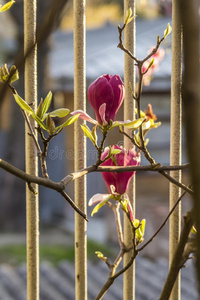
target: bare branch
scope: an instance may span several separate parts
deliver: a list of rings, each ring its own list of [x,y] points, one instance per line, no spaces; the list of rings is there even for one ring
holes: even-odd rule
[[[172,214],[176,208],[179,203],[185,195],[186,193],[186,191],[184,191],[181,196],[180,196],[175,204],[165,219],[161,225],[158,229],[153,235],[143,246],[138,249],[138,251],[142,251],[148,244],[154,240],[154,239],[166,224]]]
[[[83,218],[88,221],[86,215],[81,211],[80,210],[72,200],[65,192],[65,190],[64,192],[65,186],[62,181],[58,183],[55,182],[50,180],[51,179],[43,178],[39,177],[30,175],[23,171],[0,159],[0,168],[1,168],[19,178],[28,183],[30,189],[31,187],[31,183],[35,183],[39,185],[41,185],[54,190],[60,193],[67,201]]]
[[[185,220],[184,225],[178,245],[173,257],[168,275],[163,289],[160,297],[159,300],[162,300],[169,299],[172,289],[182,265],[182,257],[184,252],[185,246],[188,240],[189,235],[194,222],[193,215],[194,211],[188,213],[186,217],[183,219]]]

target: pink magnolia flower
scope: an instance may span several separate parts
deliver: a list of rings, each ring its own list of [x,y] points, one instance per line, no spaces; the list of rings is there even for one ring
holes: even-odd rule
[[[88,89],[88,99],[93,108],[95,112],[97,122],[102,125],[106,125],[110,123],[110,120],[114,120],[117,112],[121,105],[124,99],[125,91],[124,85],[119,75],[102,75],[93,82],[91,84]]]
[[[136,172],[124,172],[120,173],[110,172],[103,172],[101,173],[109,191],[112,195],[112,186],[116,187],[115,188],[115,193],[122,195],[127,191],[128,185],[130,180]],[[124,148],[115,145],[111,148],[121,150],[121,152],[113,156],[113,160],[111,157],[100,165],[102,166],[136,166],[140,164],[140,155],[136,153],[134,149],[133,148],[128,151]],[[101,159],[104,160],[108,154],[109,153],[109,149],[107,146],[101,156]]]

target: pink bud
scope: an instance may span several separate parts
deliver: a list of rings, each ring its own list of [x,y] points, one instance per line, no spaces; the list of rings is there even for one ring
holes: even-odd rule
[[[127,206],[130,218],[130,219],[133,223],[134,219],[132,207],[129,200],[128,201]]]
[[[114,186],[115,188],[115,193],[122,195],[127,191],[128,185],[130,180],[136,172],[123,172],[119,173],[109,172],[103,172],[101,173],[105,182],[110,193],[112,193],[110,186]],[[115,145],[111,147],[113,148],[111,149],[118,149],[122,151],[114,156],[114,159],[110,158],[101,164],[101,166],[136,166],[140,164],[140,155],[136,153],[134,149],[133,148],[128,151],[124,148],[117,146],[119,145]],[[103,160],[105,159],[109,152],[109,148],[105,148],[105,150],[102,154],[101,159]]]
[[[88,89],[88,93],[87,93],[89,101],[93,108],[95,112],[96,118],[100,125],[106,125],[110,123],[110,120],[114,120],[117,112],[121,105],[124,99],[125,91],[124,85],[119,75],[102,75],[93,82],[91,84]]]

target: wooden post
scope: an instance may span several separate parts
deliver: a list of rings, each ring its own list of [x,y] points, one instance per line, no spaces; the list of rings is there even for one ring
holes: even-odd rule
[[[124,60],[125,58],[124,73],[125,94],[124,109],[124,120],[133,120],[134,116],[134,101],[131,95],[129,88],[129,81],[134,92],[135,86],[135,74],[134,61],[125,53]],[[124,295],[123,300],[135,300],[135,263],[124,273]],[[129,49],[134,55],[135,52],[135,20],[131,21],[125,29],[125,47]],[[127,247],[131,246],[131,228],[128,220],[125,216],[124,221],[124,242]],[[128,195],[135,215],[135,176],[133,179],[129,184]],[[133,15],[135,15],[135,0],[124,0],[124,14],[126,18],[128,9],[132,8]],[[129,139],[124,136],[124,147],[127,149],[132,148],[133,146]],[[130,252],[124,255],[124,266],[129,262],[131,256]],[[126,132],[130,134],[130,130]]]
[[[181,138],[182,122],[181,118],[182,114],[182,103],[181,94],[182,74],[182,34],[180,16],[178,6],[178,1],[174,0],[172,3],[172,66],[171,89],[171,124],[170,147],[170,165],[176,165],[181,164]],[[169,258],[169,263],[172,263],[172,258],[178,243],[180,235],[181,225],[181,204],[179,204],[172,216],[170,218],[169,239],[170,243]],[[174,206],[181,192],[180,188],[170,183],[170,209]],[[170,299],[173,300],[177,300],[181,299],[180,279],[180,275],[179,275],[172,291]],[[177,180],[181,181],[181,171],[173,171],[169,174]]]
[[[74,0],[74,108],[75,110],[79,109],[86,110],[86,98],[85,61],[85,0]],[[76,300],[87,300],[87,244],[86,237],[87,225],[85,220],[76,213],[75,216],[75,262]],[[80,125],[84,121],[79,120],[75,122],[74,129],[74,143],[75,165],[75,171],[86,167],[86,141]],[[85,176],[75,181],[75,201],[77,205],[83,212],[87,212],[86,178]]]
[[[32,193],[27,185],[26,192],[26,199],[27,245],[27,300],[39,300],[39,229],[38,194]],[[32,108],[35,109],[37,105],[37,47],[34,46],[36,39],[36,0],[24,0],[24,49],[25,55],[32,46],[33,49],[26,59],[25,64],[25,101],[28,103],[33,103]],[[26,172],[32,175],[38,175],[38,164],[36,147],[31,136],[28,135],[29,131],[26,124],[25,133],[26,161]],[[35,128],[35,122],[30,118],[33,129]],[[37,186],[33,185],[32,187],[37,193]]]

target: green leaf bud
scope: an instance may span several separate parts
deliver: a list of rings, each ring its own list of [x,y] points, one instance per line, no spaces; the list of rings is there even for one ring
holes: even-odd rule
[[[169,23],[168,23],[167,27],[164,32],[164,38],[168,37],[166,36],[169,35],[171,33],[172,29],[172,28]]]
[[[48,114],[46,122],[46,124],[48,131],[50,134],[50,135],[54,135],[53,134],[55,131],[55,124],[53,120],[50,116],[49,114]]]

